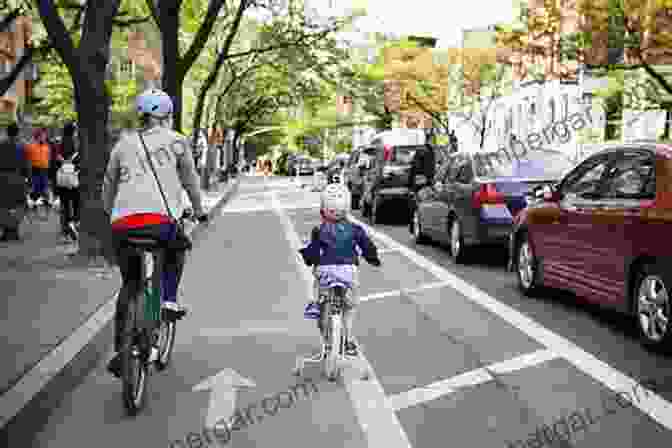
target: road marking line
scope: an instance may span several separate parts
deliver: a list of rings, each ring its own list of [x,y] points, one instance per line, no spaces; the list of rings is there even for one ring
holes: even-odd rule
[[[561,356],[581,371],[592,377],[614,392],[629,391],[638,384],[636,380],[626,375],[582,349],[569,340],[547,329],[532,319],[509,306],[497,300],[483,291],[465,281],[411,249],[404,246],[385,234],[373,229],[354,217],[353,220],[366,228],[368,233],[380,239],[389,246],[398,248],[401,253],[421,267],[427,270],[438,278],[447,282],[451,287],[459,292],[466,298],[488,310],[555,353]],[[672,404],[659,395],[652,392],[644,402],[633,402],[633,405],[666,428],[672,431]]]
[[[547,349],[543,349],[534,352],[525,354],[512,359],[490,365],[484,368],[477,369],[421,387],[397,394],[388,398],[392,406],[396,411],[430,401],[452,393],[464,387],[473,386],[495,380],[490,372],[501,373],[509,373],[544,363],[558,357],[558,355]]]
[[[434,282],[422,286],[409,289],[404,289],[394,290],[378,293],[371,294],[364,296],[360,297],[360,302],[375,300],[385,298],[396,296],[400,296],[402,294],[410,294],[432,289],[442,288],[443,287],[450,286],[450,284],[446,282]]]
[[[250,213],[262,211],[267,211],[272,212],[275,208],[272,206],[254,206],[250,207],[229,208],[225,207],[222,209],[222,213]],[[303,210],[318,209],[320,206],[319,202],[318,204],[302,205],[279,206],[276,208],[283,210]]]
[[[360,350],[360,358],[369,374],[369,379],[364,381],[358,379],[355,375],[351,375],[347,369],[344,378],[344,383],[353,405],[358,421],[367,440],[369,448],[412,448],[409,440],[388,400],[382,387],[365,355]],[[280,218],[285,235],[293,251],[298,268],[305,282],[307,300],[313,299],[313,275],[304,265],[297,252],[302,247],[299,237],[284,209],[279,204],[277,197],[274,193],[271,200],[275,211]]]
[[[115,315],[118,291],[109,300],[102,305],[83,323],[32,368],[13,386],[5,393],[0,396],[0,428],[2,428],[13,418],[59,373],[73,360]],[[228,190],[219,196],[220,200],[229,194],[239,181],[235,181]],[[197,226],[192,226],[186,230],[189,235]]]

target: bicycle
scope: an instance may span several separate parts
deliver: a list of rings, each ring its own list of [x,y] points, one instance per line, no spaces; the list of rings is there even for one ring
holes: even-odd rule
[[[161,310],[162,284],[162,271],[153,267],[161,266],[166,249],[157,240],[150,238],[134,238],[127,238],[127,246],[140,252],[143,257],[142,270],[143,286],[134,299],[130,301],[123,330],[121,356],[122,376],[122,392],[124,405],[129,415],[134,416],[143,408],[145,402],[147,378],[152,372],[152,367],[159,371],[165,370],[170,363],[175,340],[176,321],[167,317],[165,310]],[[186,214],[180,220],[182,224],[187,219],[196,221],[194,217]]]
[[[325,288],[320,287],[318,302],[320,306],[320,328],[323,338],[322,347],[319,357],[307,356],[298,358],[294,372],[295,376],[301,376],[306,363],[316,363],[321,364],[323,373],[332,382],[342,376],[342,364],[348,360],[345,351],[345,345],[348,335],[344,335],[343,315],[348,287],[342,283],[334,283]]]
[[[43,222],[49,220],[49,215],[52,210],[52,206],[48,203],[46,199],[42,197],[40,197],[34,200],[28,195],[26,199],[26,218],[31,224],[38,220]]]

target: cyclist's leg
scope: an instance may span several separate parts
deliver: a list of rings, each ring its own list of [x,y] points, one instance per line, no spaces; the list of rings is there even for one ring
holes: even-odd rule
[[[358,272],[355,268],[353,275],[353,282],[352,287],[347,290],[346,297],[346,305],[343,316],[344,322],[345,334],[347,339],[346,346],[346,350],[348,354],[353,356],[357,354],[357,348],[353,337],[353,326],[356,310],[360,302]]]
[[[180,318],[186,314],[186,310],[177,303],[178,290],[182,275],[185,261],[185,250],[166,250],[162,270],[162,293],[162,304],[165,309],[175,313],[174,318]]]

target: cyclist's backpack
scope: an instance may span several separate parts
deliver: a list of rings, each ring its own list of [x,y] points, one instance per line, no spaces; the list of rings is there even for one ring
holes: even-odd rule
[[[61,167],[58,169],[56,177],[56,182],[59,187],[67,188],[72,189],[79,187],[79,177],[77,172],[76,167],[73,161],[77,154],[76,152],[70,159],[64,161]]]

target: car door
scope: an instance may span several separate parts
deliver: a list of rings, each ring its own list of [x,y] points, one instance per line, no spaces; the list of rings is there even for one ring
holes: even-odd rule
[[[578,292],[577,287],[583,292],[589,285],[583,281],[584,274],[588,268],[585,258],[590,249],[586,248],[586,234],[589,230],[592,213],[599,205],[602,195],[601,191],[603,183],[611,158],[611,153],[597,155],[587,160],[568,176],[561,186],[562,198],[558,205],[557,223],[552,232],[544,231],[544,240],[542,244],[544,248],[544,274],[561,283],[563,287],[567,287]]]
[[[451,159],[450,166],[441,184],[442,186],[438,194],[437,211],[433,224],[438,239],[443,242],[449,242],[448,218],[454,207],[454,203],[457,192],[459,188],[456,184],[458,176],[463,167],[468,161],[466,154],[454,154]]]
[[[480,217],[477,210],[475,210],[472,204],[472,198],[476,187],[474,181],[475,174],[471,157],[467,154],[458,172],[453,186],[454,190],[453,201],[453,206],[457,215],[461,221],[463,235],[466,240],[472,240],[477,239],[477,233]]]
[[[620,307],[626,305],[627,266],[641,248],[641,236],[646,230],[642,224],[642,207],[655,199],[655,155],[647,150],[624,149],[615,154],[604,182],[602,197],[595,206],[590,216],[580,216],[586,219],[577,230],[583,239],[586,250],[585,259],[585,281],[590,283],[589,287],[594,299],[611,306]]]
[[[438,229],[436,224],[441,208],[439,201],[439,197],[440,193],[443,189],[443,182],[451,166],[449,159],[438,171],[433,184],[421,189],[417,194],[419,202],[419,209],[423,226],[429,235],[436,237],[436,233]]]

